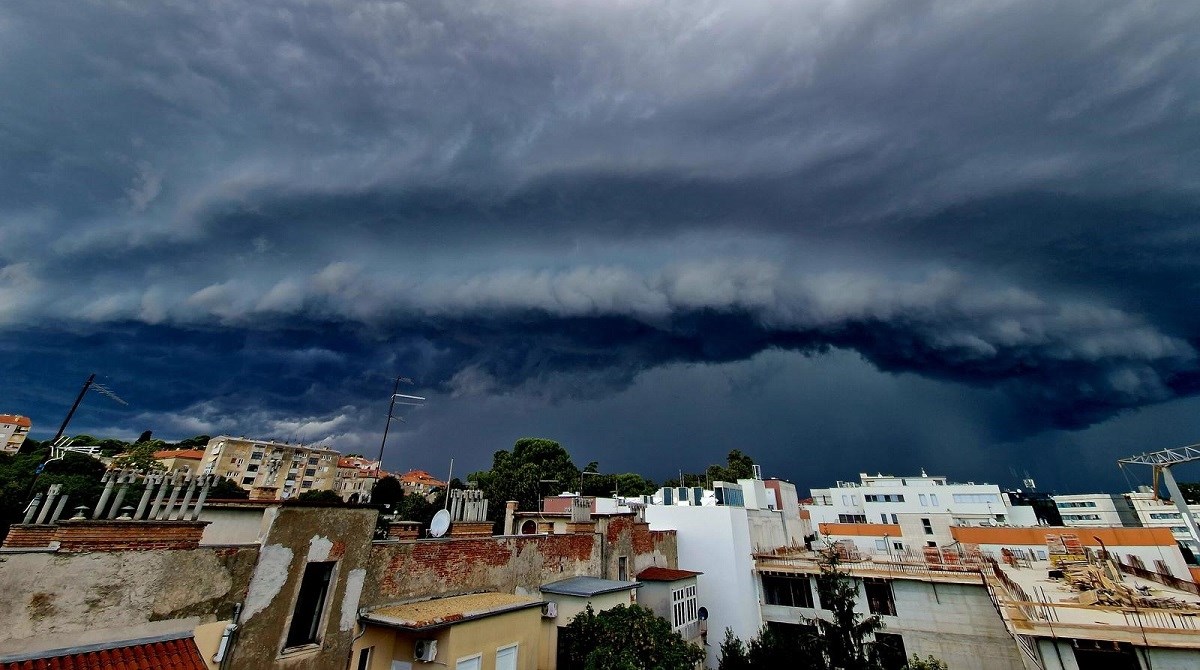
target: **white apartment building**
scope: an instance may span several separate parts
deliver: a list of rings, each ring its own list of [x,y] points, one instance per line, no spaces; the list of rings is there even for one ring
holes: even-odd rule
[[[800,506],[808,513],[814,529],[823,523],[901,525],[906,517],[918,519],[935,515],[949,515],[951,525],[965,526],[992,525],[1031,526],[1038,524],[1032,507],[1012,505],[996,484],[950,483],[945,476],[929,476],[923,470],[919,476],[911,477],[861,473],[859,482],[838,482],[834,488],[811,489],[812,503]],[[906,544],[903,549],[913,548]]]
[[[326,448],[226,436],[218,436],[211,439],[206,447],[201,467],[202,474],[213,474],[228,478],[250,492],[252,499],[289,499],[307,491],[334,490],[339,452]]]
[[[707,613],[707,667],[716,667],[719,657],[717,650],[727,627],[744,640],[757,636],[763,624],[754,555],[758,553],[769,553],[777,549],[803,545],[804,528],[796,504],[785,504],[782,509],[775,509],[779,500],[795,500],[795,485],[778,480],[741,479],[736,484],[717,482],[712,490],[685,488],[663,489],[647,500],[644,515],[652,530],[677,530],[678,564],[701,573],[697,578],[703,606]]]
[[[1164,500],[1155,495],[1148,487],[1142,486],[1139,491],[1125,494],[1124,498],[1128,501],[1136,515],[1139,525],[1146,527],[1165,527],[1170,529],[1176,540],[1188,546],[1195,554],[1200,555],[1200,546],[1190,533],[1176,504],[1172,501]],[[1193,518],[1200,523],[1200,505],[1192,504],[1187,506]]]
[[[1053,495],[1053,499],[1062,518],[1064,526],[1072,527],[1121,526],[1134,527],[1139,525],[1138,517],[1128,498],[1122,495],[1093,493],[1085,494]]]
[[[18,415],[0,414],[0,453],[17,453],[25,441],[31,427],[31,420],[27,417]]]

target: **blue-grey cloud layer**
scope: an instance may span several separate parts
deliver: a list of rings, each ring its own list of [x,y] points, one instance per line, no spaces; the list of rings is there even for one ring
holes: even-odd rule
[[[1200,319],[1196,315],[1200,166],[1200,9],[1187,3],[668,3],[212,3],[170,5],[13,3],[0,10],[0,345],[19,356],[4,368],[23,388],[17,399],[54,416],[61,391],[82,370],[97,367],[142,395],[139,421],[189,429],[283,434],[369,445],[379,392],[391,370],[408,371],[434,394],[602,402],[652,372],[695,363],[752,366],[763,351],[855,351],[882,372],[915,374],[980,391],[992,410],[969,413],[981,445],[1103,422],[1124,411],[1194,395],[1200,382]],[[786,404],[776,395],[743,430],[771,421]],[[777,437],[763,449],[784,455],[801,447]],[[566,441],[590,426],[556,426]]]

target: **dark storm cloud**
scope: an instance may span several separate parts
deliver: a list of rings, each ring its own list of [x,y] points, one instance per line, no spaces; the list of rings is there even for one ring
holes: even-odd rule
[[[410,370],[438,393],[603,398],[664,365],[739,363],[776,348],[815,355],[853,349],[883,372],[910,372],[994,392],[1007,404],[992,438],[1089,425],[1124,411],[1197,393],[1199,321],[1193,308],[1200,249],[1200,72],[1199,7],[1186,3],[650,3],[247,3],[215,2],[174,6],[16,3],[0,8],[0,303],[5,346],[37,357],[9,370],[20,379],[47,365],[70,377],[82,361],[46,363],[58,347],[148,393],[147,416],[179,422],[175,430],[258,430],[355,440],[387,368]]]

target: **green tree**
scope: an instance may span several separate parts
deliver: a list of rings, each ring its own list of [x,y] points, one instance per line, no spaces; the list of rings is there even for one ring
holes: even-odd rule
[[[678,479],[668,479],[662,485],[668,487],[708,485],[716,481],[735,482],[739,479],[753,478],[753,467],[756,461],[736,448],[728,453],[725,465],[715,464],[709,465],[703,473],[685,473],[682,480]]]
[[[705,657],[705,653],[701,648],[689,643],[673,630],[668,622],[644,607],[619,605],[596,614],[590,606],[574,618],[559,634],[559,668],[565,670],[690,670]]]
[[[397,478],[389,475],[376,481],[372,489],[371,498],[371,503],[378,505],[392,505],[393,512],[405,496],[403,488],[401,484]]]
[[[204,450],[211,439],[211,437],[207,435],[199,435],[181,440],[174,445],[175,448],[182,449],[195,449]]]
[[[217,476],[210,486],[208,499],[218,500],[219,499],[249,499],[249,492],[230,479],[225,477]]]
[[[905,667],[905,670],[948,670],[948,665],[944,662],[930,655],[926,659],[922,660],[914,653]]]
[[[511,500],[518,501],[518,509],[525,510],[539,509],[540,495],[578,485],[581,471],[574,465],[568,452],[556,441],[539,438],[521,438],[516,441],[512,451],[502,450],[495,452],[491,469],[470,474],[467,480],[475,483],[489,501],[489,515],[498,528],[502,524],[505,502]]]
[[[98,501],[104,484],[100,481],[106,466],[93,458],[75,453],[67,452],[62,459],[51,461],[42,465],[50,456],[47,448],[28,454],[0,454],[0,536],[7,533],[9,525],[22,522],[25,508],[36,493],[45,491],[53,484],[62,484],[61,494],[69,497],[67,505],[68,516],[75,506],[84,505],[91,509]],[[42,473],[37,475],[38,467],[42,466]]]
[[[752,670],[754,667],[751,662],[746,645],[743,641],[736,637],[731,628],[726,628],[725,637],[719,648],[719,659],[718,670]]]
[[[155,453],[167,446],[162,441],[150,439],[138,442],[131,446],[129,450],[113,459],[112,465],[113,469],[130,469],[145,473],[162,470],[162,466],[155,458]]]
[[[298,501],[303,502],[329,504],[342,504],[344,500],[336,493],[329,490],[309,490],[301,493],[297,498]]]
[[[841,567],[837,552],[832,548],[822,551],[820,573],[817,578],[817,589],[823,608],[831,611],[832,619],[816,619],[824,652],[830,667],[846,670],[873,670],[879,666],[866,640],[883,627],[882,621],[878,615],[865,616],[855,610],[858,585]]]

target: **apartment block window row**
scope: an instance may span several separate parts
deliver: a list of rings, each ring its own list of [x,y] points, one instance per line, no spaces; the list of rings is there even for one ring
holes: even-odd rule
[[[1181,519],[1182,517],[1180,513],[1150,513],[1150,518],[1158,520],[1167,519]]]
[[[921,506],[939,506],[938,495],[936,494],[919,494],[919,499]]]
[[[901,503],[905,502],[905,497],[901,494],[873,494],[869,495],[865,495],[864,498],[866,502],[873,502],[877,503],[882,502],[897,502]]]
[[[1061,516],[1065,520],[1077,521],[1084,520],[1100,520],[1100,516],[1096,514],[1065,514]]]
[[[988,504],[986,503],[996,504],[1000,503],[997,496],[993,494],[952,494],[953,502],[957,504]]]
[[[864,524],[867,523],[866,516],[864,515],[842,514],[838,514],[839,523],[848,523],[846,524],[860,523]]]
[[[1059,508],[1078,508],[1082,507],[1089,508],[1094,508],[1098,505],[1093,501],[1081,501],[1077,502],[1057,502],[1056,505]]]

